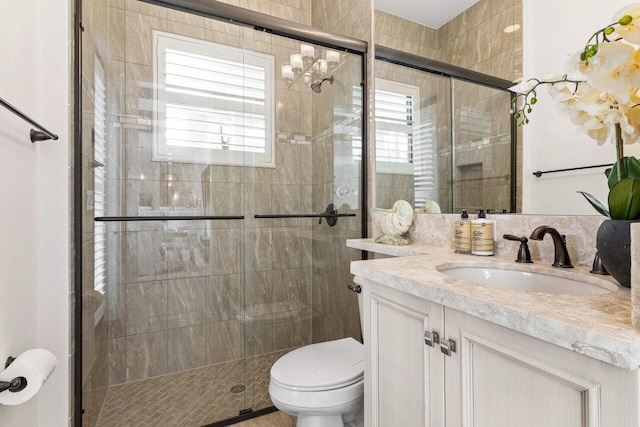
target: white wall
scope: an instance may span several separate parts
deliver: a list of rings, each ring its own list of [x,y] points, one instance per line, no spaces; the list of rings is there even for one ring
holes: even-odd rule
[[[539,101],[532,112],[530,124],[524,126],[523,201],[523,212],[528,213],[567,214],[596,214],[592,207],[575,191],[580,190],[593,194],[606,203],[608,189],[603,172],[605,168],[545,175],[539,178],[533,177],[532,172],[539,170],[548,170],[611,163],[615,162],[615,146],[610,143],[600,146],[586,135],[578,134],[569,119],[558,111],[555,103],[543,89],[539,93]],[[551,72],[563,73],[566,57],[581,48],[595,31],[615,21],[612,16],[622,7],[629,4],[629,0],[612,0],[605,2],[593,0],[524,0],[524,78],[535,77]],[[640,151],[637,145],[626,147],[628,153],[637,156]]]
[[[24,426],[64,426],[68,424],[69,410],[69,172],[69,5],[67,0],[0,0],[0,96],[60,135],[60,141],[32,144],[28,137],[30,126],[0,107],[0,175],[2,179],[0,211],[0,362],[10,355],[15,356],[30,348],[47,348],[57,356],[59,362],[55,372],[37,396],[25,404],[17,406],[0,406],[0,423],[3,427]]]

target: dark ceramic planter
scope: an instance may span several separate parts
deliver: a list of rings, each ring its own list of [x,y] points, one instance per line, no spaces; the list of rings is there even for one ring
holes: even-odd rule
[[[635,220],[605,220],[598,229],[597,238],[597,248],[603,264],[608,272],[624,287],[630,288],[631,284],[630,269],[631,269],[630,232],[630,224],[636,222],[640,222]]]

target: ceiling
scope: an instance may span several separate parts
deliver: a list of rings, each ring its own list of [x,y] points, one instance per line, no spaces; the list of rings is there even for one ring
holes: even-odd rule
[[[436,29],[443,25],[465,10],[480,0],[449,0],[445,1],[441,0],[374,0],[374,7],[379,10]]]

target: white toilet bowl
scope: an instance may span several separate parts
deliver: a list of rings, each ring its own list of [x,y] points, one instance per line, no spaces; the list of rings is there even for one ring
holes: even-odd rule
[[[364,391],[364,349],[362,344],[351,338],[337,340],[309,345],[295,350],[283,356],[272,366],[269,390],[272,401],[279,410],[297,417],[297,427],[362,427],[364,423],[363,401]]]

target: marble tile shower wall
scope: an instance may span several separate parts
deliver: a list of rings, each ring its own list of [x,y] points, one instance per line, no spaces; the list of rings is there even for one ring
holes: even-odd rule
[[[375,11],[375,43],[381,45],[443,62],[511,80],[521,75],[522,69],[522,31],[503,32],[507,26],[518,24],[522,26],[522,0],[482,0],[439,28],[433,29],[378,10]]]
[[[209,222],[108,224],[107,231],[107,269],[105,299],[83,297],[84,313],[86,423],[93,426],[108,386],[211,364],[305,344],[311,341],[311,220],[259,220],[239,222]],[[299,83],[288,89],[277,79],[276,88],[276,169],[266,169],[151,162],[151,120],[152,109],[151,29],[156,29],[273,54],[277,71],[297,44],[281,38],[131,0],[109,1],[85,1],[83,69],[84,182],[85,188],[84,284],[87,295],[95,294],[93,276],[94,247],[92,199],[96,166],[93,156],[94,98],[96,68],[103,68],[107,100],[107,157],[105,162],[107,215],[143,215],[161,211],[177,214],[243,214],[250,219],[254,213],[287,213],[311,211],[311,93]],[[309,25],[311,9],[309,1],[277,1],[241,2],[228,2]],[[253,326],[244,323],[245,314],[253,314]],[[245,299],[253,298],[254,304],[244,311]],[[244,349],[247,338],[254,348]],[[253,337],[245,336],[245,331],[253,331]]]
[[[481,0],[441,27],[437,31],[438,60],[508,80],[513,80],[522,75],[522,0]],[[512,32],[504,32],[505,28],[516,24],[520,25],[520,29]]]

